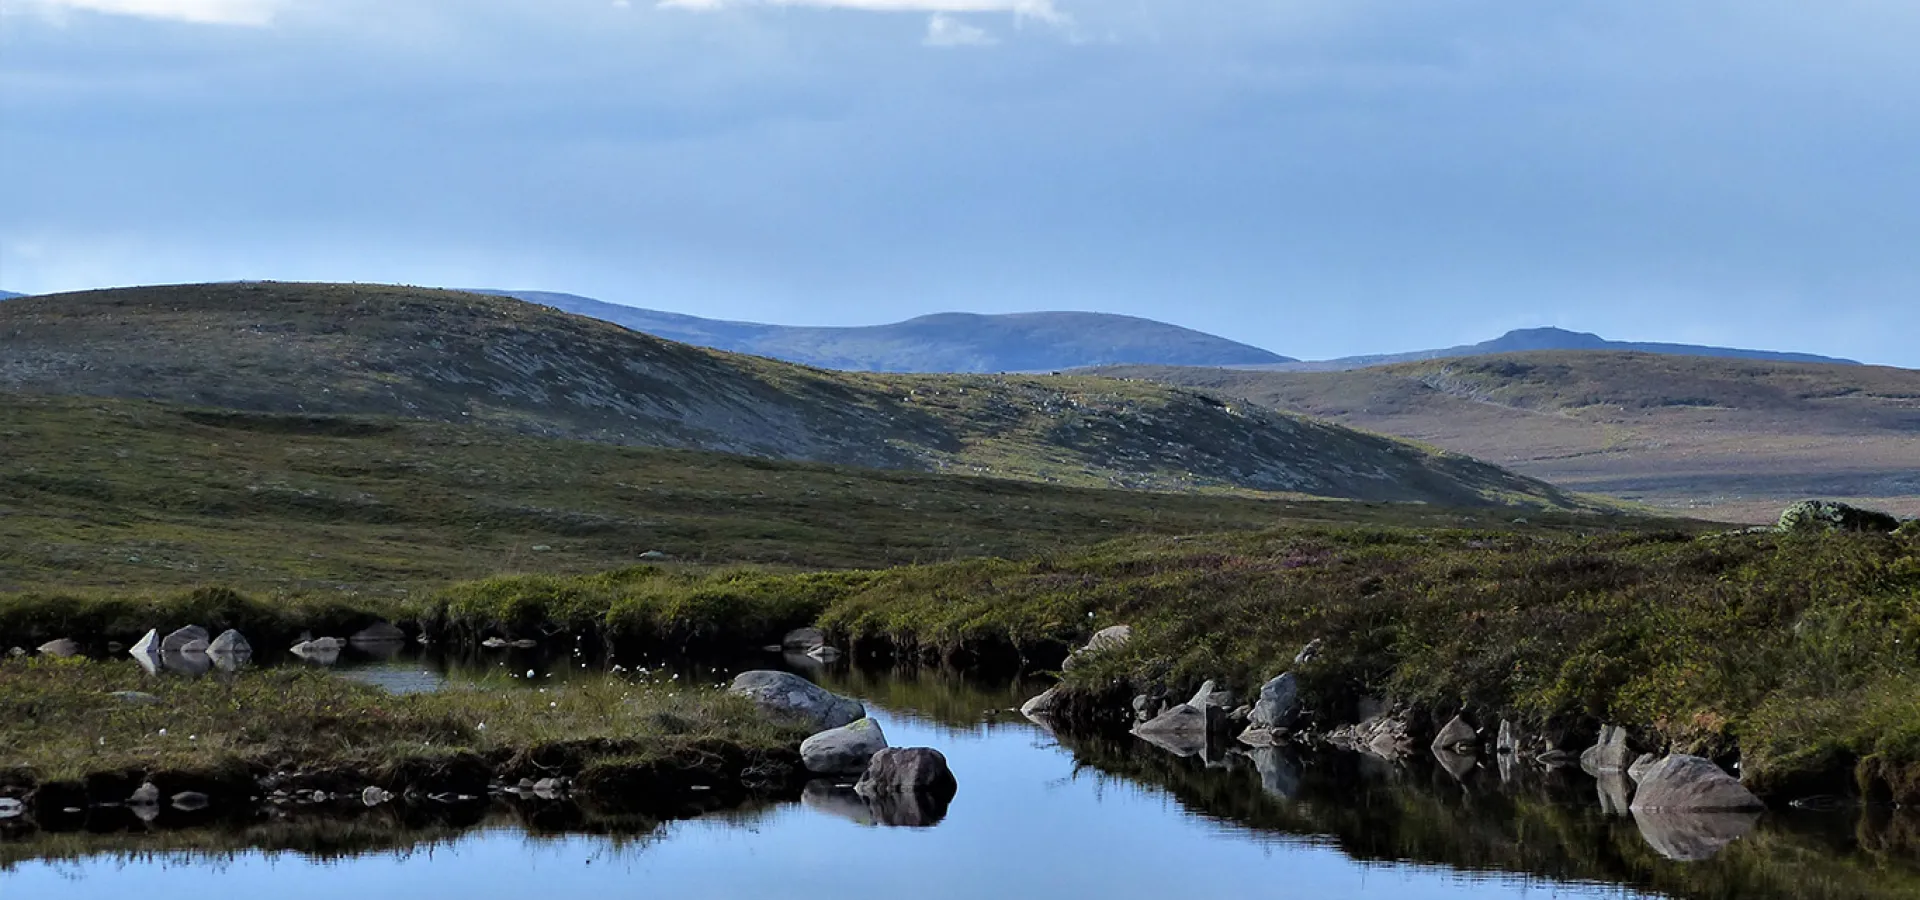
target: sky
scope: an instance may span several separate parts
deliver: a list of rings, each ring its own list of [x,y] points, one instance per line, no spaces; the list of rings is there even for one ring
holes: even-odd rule
[[[35,293],[118,285],[251,279],[349,281],[560,291],[679,313],[786,324],[867,325],[938,311],[1095,310],[1159,318],[1307,359],[1473,343],[1517,327],[1555,325],[1627,340],[1664,340],[1810,352],[1920,368],[1920,5],[1908,0],[1621,2],[1614,0],[155,0],[0,0],[0,289]]]

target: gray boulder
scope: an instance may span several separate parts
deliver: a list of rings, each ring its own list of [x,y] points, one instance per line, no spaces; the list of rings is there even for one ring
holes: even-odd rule
[[[165,670],[194,677],[203,676],[213,669],[213,659],[203,652],[169,652],[162,654],[161,665]]]
[[[211,635],[205,628],[195,625],[189,625],[173,632],[160,640],[159,648],[162,653],[177,652],[185,652],[188,645],[196,641],[200,643],[202,652],[211,640]]]
[[[347,641],[352,644],[367,644],[374,645],[404,643],[406,639],[406,633],[398,627],[388,622],[379,622],[353,634]]]
[[[1020,709],[1021,714],[1030,718],[1047,716],[1052,713],[1057,703],[1061,691],[1060,687],[1055,686],[1028,700]]]
[[[1299,712],[1299,690],[1297,677],[1288,671],[1263,684],[1249,718],[1249,724],[1254,727],[1270,729],[1291,728]]]
[[[1589,748],[1580,755],[1580,767],[1591,775],[1625,772],[1636,756],[1629,747],[1627,730],[1617,726],[1605,725],[1595,746]]]
[[[826,636],[821,629],[810,627],[805,627],[788,632],[783,639],[781,645],[782,649],[803,653],[807,653],[826,644]]]
[[[1696,756],[1672,754],[1645,770],[1631,807],[1634,812],[1659,811],[1669,812],[1738,811],[1763,809],[1765,805],[1738,781],[1709,760]]]
[[[182,646],[178,652],[185,654],[206,654],[210,647],[210,642],[196,639],[188,642]]]
[[[157,667],[161,652],[160,648],[161,638],[156,629],[148,632],[128,650],[129,654],[137,659],[150,660],[153,666]]]
[[[870,718],[862,718],[850,724],[818,733],[808,738],[801,744],[800,751],[803,763],[809,772],[823,775],[864,773],[875,753],[887,748],[887,742],[879,723]]]
[[[1658,763],[1660,758],[1652,754],[1641,754],[1630,765],[1627,771],[1628,777],[1636,784],[1643,780],[1646,774],[1654,765]]]
[[[336,663],[340,656],[343,642],[330,638],[323,638],[303,642],[294,646],[291,650],[292,654],[304,661],[326,666]]]
[[[231,629],[222,633],[209,644],[207,651],[210,655],[239,658],[250,657],[253,653],[253,649],[250,643],[236,630]]]
[[[1323,639],[1316,638],[1312,640],[1299,651],[1293,661],[1296,666],[1309,664],[1317,657],[1324,643]]]
[[[801,800],[804,807],[823,814],[869,826],[878,824],[866,800],[852,789],[843,787],[831,780],[817,779],[807,783],[803,790]]]
[[[760,670],[741,673],[732,684],[729,692],[747,697],[769,715],[803,723],[822,730],[841,727],[865,717],[865,708],[857,701],[836,695],[798,676],[789,673]]]
[[[1063,670],[1070,670],[1079,664],[1084,656],[1115,650],[1125,646],[1132,638],[1132,628],[1127,625],[1117,625],[1102,629],[1094,634],[1088,643],[1071,655],[1063,664]]]
[[[1432,742],[1431,749],[1437,752],[1446,752],[1456,754],[1473,754],[1479,746],[1478,732],[1460,716],[1457,715],[1442,727]]]
[[[919,793],[950,797],[957,791],[957,782],[943,754],[929,748],[884,748],[875,753],[855,788],[859,795],[870,798],[892,794],[906,794]]]
[[[144,782],[129,797],[126,801],[128,805],[137,806],[150,806],[158,804],[161,798],[160,790],[151,782]]]
[[[44,644],[37,648],[37,652],[41,655],[58,658],[70,658],[78,655],[81,651],[81,647],[77,642],[67,638],[62,638]]]

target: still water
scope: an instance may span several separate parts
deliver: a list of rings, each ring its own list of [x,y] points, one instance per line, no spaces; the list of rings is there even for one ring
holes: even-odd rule
[[[820,784],[804,800],[668,823],[603,820],[544,801],[499,800],[465,820],[405,820],[392,808],[310,824],[0,839],[0,897],[124,898],[253,894],[278,897],[671,897],[1162,898],[1239,894],[1308,898],[1920,897],[1920,864],[1894,837],[1904,825],[1890,820],[1871,826],[1859,817],[1762,820],[1704,862],[1681,863],[1662,857],[1631,818],[1605,816],[1591,780],[1478,770],[1459,778],[1433,766],[1392,767],[1351,757],[1301,758],[1224,753],[1182,759],[1129,739],[1061,738],[1006,711],[1037,688],[1013,683],[984,684],[946,672],[862,672],[844,667],[805,673],[834,689],[864,699],[894,746],[932,746],[947,754],[961,790],[934,827],[881,826],[859,803]],[[523,690],[572,678],[607,677],[599,664],[501,655],[458,660],[405,658],[343,666],[344,673],[398,690],[431,690],[450,680],[481,680]],[[650,676],[669,683],[717,682],[739,667],[653,664]]]

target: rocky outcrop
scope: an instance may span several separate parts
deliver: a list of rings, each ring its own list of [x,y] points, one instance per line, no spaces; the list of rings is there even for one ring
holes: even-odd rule
[[[172,632],[160,641],[159,648],[162,653],[179,652],[204,652],[212,637],[206,629],[197,625],[190,625]],[[199,645],[198,651],[191,651],[187,648],[196,641]]]
[[[1374,712],[1355,724],[1337,728],[1327,734],[1327,741],[1333,746],[1355,752],[1362,752],[1386,759],[1400,759],[1413,754],[1416,745],[1411,713],[1403,709],[1388,709]]]
[[[870,718],[862,718],[850,724],[818,733],[808,738],[801,744],[800,751],[803,763],[808,771],[823,775],[846,774],[859,774],[865,771],[874,755],[887,747],[887,742],[879,723]]]
[[[1673,754],[1659,761],[1644,772],[1631,807],[1634,812],[1685,812],[1758,810],[1765,806],[1753,793],[1711,761],[1697,756]]]
[[[1288,671],[1272,679],[1262,686],[1249,718],[1249,725],[1254,728],[1273,729],[1292,728],[1300,710],[1299,686],[1297,676]]]
[[[1580,767],[1589,774],[1624,773],[1637,755],[1629,748],[1629,735],[1623,727],[1604,725],[1597,743],[1582,753],[1580,757]]]
[[[951,797],[957,790],[957,782],[943,754],[931,748],[886,748],[875,753],[855,789],[861,796],[871,798],[888,795],[915,794]]]
[[[857,701],[834,694],[798,676],[789,673],[760,670],[743,673],[734,680],[729,692],[747,697],[769,715],[806,724],[821,730],[838,728],[865,717],[865,708]]]
[[[1119,649],[1129,643],[1132,637],[1132,628],[1127,625],[1116,625],[1102,629],[1094,634],[1088,643],[1069,656],[1062,666],[1063,670],[1071,670],[1082,662],[1084,657]]]

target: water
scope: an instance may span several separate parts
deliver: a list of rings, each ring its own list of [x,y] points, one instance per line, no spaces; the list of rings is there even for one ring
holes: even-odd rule
[[[561,804],[511,801],[437,820],[389,808],[305,823],[258,823],[174,832],[28,836],[0,841],[0,897],[181,897],[255,890],[281,897],[441,896],[519,898],[542,895],[694,898],[900,896],[923,898],[1155,898],[1239,894],[1317,898],[1920,897],[1920,865],[1898,836],[1904,820],[1769,817],[1701,863],[1665,859],[1632,819],[1604,816],[1592,780],[1575,776],[1502,778],[1484,767],[1458,779],[1436,766],[1389,767],[1350,756],[1307,759],[1234,753],[1182,759],[1129,739],[1058,738],[1006,711],[1037,688],[1013,683],[986,684],[940,672],[870,673],[842,667],[812,675],[835,690],[865,698],[895,746],[933,746],[948,755],[961,791],[934,827],[885,827],[855,799],[822,792],[788,803],[668,823],[602,817]],[[364,662],[347,673],[400,690],[432,689],[448,680],[482,680],[508,687],[604,676],[596,663],[524,653]],[[740,665],[701,666],[652,662],[653,677],[681,682],[718,681]]]

